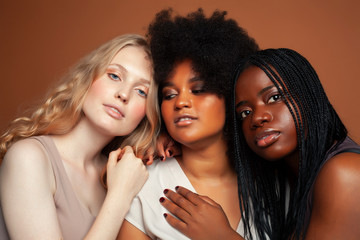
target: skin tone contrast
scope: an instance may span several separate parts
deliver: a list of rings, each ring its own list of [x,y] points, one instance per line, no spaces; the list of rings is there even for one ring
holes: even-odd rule
[[[241,120],[242,129],[247,143],[254,152],[269,161],[283,161],[289,169],[290,188],[292,186],[291,182],[297,179],[299,161],[297,149],[297,139],[294,121],[284,101],[273,83],[261,69],[254,66],[250,66],[242,72],[237,81],[236,88],[236,111]],[[357,190],[360,186],[360,159],[359,154],[346,152],[330,158],[320,172],[314,184],[313,203],[310,221],[305,239],[357,239],[360,235],[360,231],[357,225],[360,220],[360,209],[358,205],[360,195]],[[177,194],[171,191],[171,200],[178,205],[163,205],[172,213],[176,215],[189,207],[182,203],[189,199],[193,202],[200,202],[204,197],[195,194],[183,188],[177,188]],[[208,214],[204,219],[212,219],[216,217],[220,228],[224,220],[220,209],[214,209],[215,213]],[[171,225],[180,231],[184,232],[179,219],[174,219]],[[202,215],[195,212],[190,218],[193,219],[193,228],[202,226],[194,220]],[[210,231],[203,227],[201,231]],[[226,227],[221,231],[229,231]]]

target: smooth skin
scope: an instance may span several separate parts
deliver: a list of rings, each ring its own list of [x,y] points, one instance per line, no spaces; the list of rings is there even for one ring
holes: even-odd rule
[[[151,64],[144,50],[138,47],[127,46],[118,52],[104,74],[94,81],[85,100],[83,107],[84,115],[76,126],[69,133],[62,135],[51,135],[63,161],[66,172],[75,193],[80,203],[89,210],[92,215],[97,216],[85,239],[115,239],[132,200],[144,184],[148,176],[147,171],[141,159],[136,157],[131,147],[120,149],[111,153],[108,160],[101,154],[102,148],[116,136],[126,135],[133,131],[145,115],[146,96],[151,78]],[[40,143],[32,139],[24,139],[15,143],[6,154],[0,169],[0,198],[5,219],[11,239],[63,239],[58,220],[54,199],[56,188],[55,178],[48,156]],[[108,192],[103,188],[100,182],[100,173],[107,163],[107,172]]]
[[[297,176],[298,159],[296,149],[296,137],[295,126],[288,109],[270,80],[263,71],[256,67],[249,67],[239,77],[236,87],[236,95],[237,113],[243,118],[242,126],[246,139],[253,151],[270,161],[276,161],[284,158],[294,180]],[[360,221],[360,191],[360,155],[353,153],[341,153],[330,159],[321,170],[314,184],[313,207],[309,226],[305,240],[359,239],[360,231],[358,225]],[[186,219],[186,224],[168,214],[167,220],[171,226],[184,233],[191,232],[195,235],[209,233],[216,234],[201,221],[209,221],[217,223],[217,228],[221,228],[223,233],[231,231],[226,227],[227,221],[217,203],[206,197],[197,195],[186,189],[179,187],[177,193],[167,191],[166,195],[170,201],[166,200],[161,203],[168,211],[181,219]],[[269,133],[265,141],[259,144],[256,136],[262,134],[266,128]],[[225,239],[237,239],[237,235]],[[211,209],[206,212],[198,209]]]
[[[298,153],[293,151],[297,148],[295,126],[289,111],[272,82],[263,71],[256,67],[249,67],[240,76],[237,82],[236,89],[236,94],[237,112],[243,118],[242,123],[242,128],[248,144],[253,151],[267,160],[272,161],[284,159],[288,167],[292,172],[292,177],[297,177]],[[314,184],[314,199],[310,222],[308,229],[305,240],[320,239],[359,239],[360,235],[360,231],[358,224],[360,221],[360,192],[357,190],[360,186],[360,155],[353,153],[343,153],[335,156],[328,161],[321,170]],[[265,131],[268,131],[268,136],[264,146],[256,140],[258,135]]]
[[[223,133],[223,129],[225,122],[225,106],[224,99],[220,98],[215,94],[204,92],[204,82],[192,71],[191,61],[187,60],[176,65],[170,77],[161,91],[164,97],[161,107],[162,115],[168,131],[171,137],[181,145],[182,156],[176,158],[193,186],[199,194],[208,196],[216,201],[223,210],[229,220],[227,226],[229,230],[235,232],[241,218],[237,188],[237,183],[236,174],[229,161],[226,154],[227,148]],[[118,239],[150,239],[144,233],[126,221],[123,222]],[[190,230],[183,234],[192,239],[204,239],[203,236],[198,235]],[[212,239],[208,237],[206,239]]]

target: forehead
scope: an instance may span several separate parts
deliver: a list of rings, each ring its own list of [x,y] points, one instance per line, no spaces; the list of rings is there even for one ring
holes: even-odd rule
[[[249,91],[249,90],[263,88],[273,84],[269,77],[267,76],[265,72],[258,67],[254,66],[249,66],[251,67],[246,68],[239,76],[236,82],[236,94],[245,93]]]
[[[148,80],[152,79],[151,75],[152,71],[152,66],[149,57],[143,48],[138,46],[126,46],[119,51],[113,58],[109,64],[113,66],[118,66],[119,69],[129,74],[134,74],[140,78]]]
[[[144,61],[149,61],[149,56],[148,58],[147,54],[143,48],[139,46],[136,46],[128,45],[119,50],[115,55],[111,61],[111,63],[118,62],[123,62],[129,60],[135,60],[133,59]]]

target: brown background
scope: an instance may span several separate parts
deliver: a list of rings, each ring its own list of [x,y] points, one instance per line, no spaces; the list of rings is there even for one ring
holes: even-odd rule
[[[131,33],[145,34],[147,26],[157,12],[163,8],[172,7],[181,14],[203,7],[207,15],[216,9],[228,11],[228,16],[237,20],[258,42],[261,48],[278,47],[294,48],[308,58],[318,72],[330,99],[354,139],[360,142],[360,130],[358,123],[360,118],[359,97],[360,84],[358,79],[360,51],[360,1],[354,0],[207,0],[85,0],[63,0],[59,1],[37,0],[30,1],[26,0],[0,0],[0,132],[4,131],[8,123],[28,106],[43,96],[51,85],[56,81],[80,58],[104,42],[120,34]]]

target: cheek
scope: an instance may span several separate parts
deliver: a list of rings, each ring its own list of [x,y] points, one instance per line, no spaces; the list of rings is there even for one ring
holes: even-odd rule
[[[146,105],[145,101],[140,101],[131,106],[131,108],[133,119],[137,119],[139,123],[145,116],[146,112]]]
[[[164,101],[161,105],[161,114],[165,124],[167,126],[169,122],[170,116],[169,106],[167,105],[170,105],[165,102]]]
[[[253,150],[252,144],[253,146],[253,141],[251,141],[252,137],[250,130],[249,132],[249,127],[245,120],[241,122],[241,128],[246,142]]]

